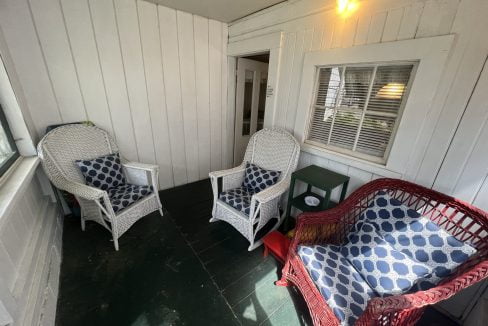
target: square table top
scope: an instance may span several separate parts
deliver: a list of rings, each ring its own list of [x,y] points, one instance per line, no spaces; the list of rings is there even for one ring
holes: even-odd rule
[[[329,191],[342,184],[349,181],[349,176],[346,176],[315,165],[311,165],[296,171],[292,173],[292,177],[307,183],[315,187],[320,189]]]

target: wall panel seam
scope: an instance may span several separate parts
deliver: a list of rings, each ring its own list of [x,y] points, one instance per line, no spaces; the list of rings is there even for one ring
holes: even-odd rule
[[[124,77],[125,91],[126,91],[128,107],[129,107],[129,112],[134,140],[134,145],[136,149],[137,159],[139,162],[141,156],[139,152],[139,148],[134,125],[132,107],[130,99],[129,91],[128,87],[124,56],[122,49],[120,34],[119,23],[116,9],[114,0],[112,0],[112,6],[115,20],[115,24],[119,49],[121,56],[122,69]]]
[[[187,152],[186,144],[185,121],[183,112],[185,109],[183,104],[182,83],[181,70],[182,72],[181,65],[181,60],[179,46],[180,42],[179,37],[179,32],[178,17],[177,10],[174,10],[175,17],[176,23],[176,48],[178,56],[179,86],[181,111],[180,109],[180,113],[182,125],[183,135],[182,143],[183,141],[183,148],[185,155],[185,163],[186,179],[188,183],[188,172],[189,158]]]
[[[162,39],[160,21],[159,8],[158,10],[159,5],[157,5],[156,8],[157,19],[158,29],[158,33],[160,42],[160,52],[162,71],[163,77],[162,75],[163,91],[165,95],[164,100],[166,109],[164,113],[166,114],[166,121],[169,123],[167,112],[168,107],[167,100],[167,96],[166,83],[164,79],[164,60]],[[173,156],[171,142],[171,134],[169,131],[169,126],[167,126],[166,130],[167,130],[170,158],[172,173],[171,174],[173,182],[173,185],[175,185],[175,179],[174,175],[175,175],[173,160]]]
[[[103,83],[103,88],[105,96],[105,100],[107,107],[108,111],[108,115],[109,117],[112,130],[112,137],[113,137],[116,142],[117,140],[117,136],[115,132],[113,120],[112,116],[112,112],[108,98],[107,88],[106,87],[105,76],[104,76],[101,62],[98,44],[95,32],[95,30],[92,13],[92,9],[90,4],[90,0],[86,0],[86,1],[88,8],[89,15],[93,38],[97,55],[98,66],[100,70],[102,85]]]
[[[56,105],[59,116],[62,122],[65,122],[63,118],[59,104],[59,102],[54,90],[54,86],[52,80],[48,67],[44,51],[42,45],[40,41],[39,32],[37,27],[36,24],[32,10],[30,0],[26,0],[29,11],[30,17],[33,24],[34,29],[36,36],[37,43],[39,47],[42,57],[45,70],[50,84],[50,88],[52,92]]]
[[[84,110],[86,119],[89,120],[88,112],[87,111],[85,99],[82,90],[79,75],[78,68],[75,61],[73,51],[71,40],[68,31],[67,27],[66,20],[61,0],[58,0],[62,18],[63,22],[63,25],[69,47],[70,53],[70,57],[71,57],[75,73],[80,94],[83,105]]]
[[[144,74],[145,90],[146,99],[148,106],[148,113],[150,121],[151,122],[152,122],[152,118],[151,113],[149,97],[146,70],[145,62],[144,53],[142,42],[142,38],[140,24],[140,18],[138,2],[137,0],[134,0],[135,4],[136,12],[137,24],[140,48],[141,52],[141,56],[142,68]],[[150,123],[149,126],[152,138],[153,152],[154,156],[154,160],[158,165],[158,159],[156,153],[156,147],[154,137],[154,132],[152,127],[152,123]]]

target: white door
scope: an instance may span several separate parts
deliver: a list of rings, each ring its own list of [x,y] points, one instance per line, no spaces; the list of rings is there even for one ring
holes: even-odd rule
[[[252,60],[242,58],[238,58],[237,63],[236,101],[235,131],[234,158],[234,164],[241,164],[250,136],[263,127],[265,108],[267,80],[268,64]]]

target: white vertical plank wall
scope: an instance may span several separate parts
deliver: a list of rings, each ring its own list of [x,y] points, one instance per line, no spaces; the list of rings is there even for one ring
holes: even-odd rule
[[[0,26],[11,57],[15,59],[12,68],[16,73],[26,98],[26,103],[29,107],[32,119],[35,123],[36,132],[41,135],[44,134],[45,126],[62,121],[61,115],[48,72],[43,53],[40,48],[36,30],[30,12],[28,1],[20,1],[10,0],[0,2]]]
[[[209,20],[202,17],[194,16],[193,20],[195,52],[195,70],[196,92],[197,117],[198,121],[197,131],[198,135],[198,150],[199,172],[200,179],[206,177],[210,171],[210,150],[211,146],[210,141],[210,102],[209,81],[210,75],[209,64]]]
[[[134,132],[138,155],[140,161],[148,163],[155,163],[155,153],[150,113],[147,94],[146,81],[137,13],[136,2],[132,0],[118,0],[114,2],[115,12],[118,34],[122,56],[123,67],[129,103],[129,109],[132,114],[132,127]]]
[[[195,48],[193,18],[191,14],[183,12],[177,12],[177,27],[178,33],[177,37],[178,41],[179,58],[181,71],[181,76],[180,80],[181,88],[181,95],[185,144],[185,150],[187,166],[187,181],[192,182],[199,179],[198,152],[198,135],[196,103],[195,61]]]
[[[128,159],[149,163],[157,163],[160,167],[160,188],[164,189],[209,177],[208,172],[229,165],[232,155],[227,139],[228,132],[227,95],[227,24],[138,0],[6,0],[0,2],[0,28],[13,61],[13,69],[18,77],[38,135],[43,135],[47,126],[53,124],[89,120],[113,134],[123,155]]]
[[[174,185],[171,150],[170,143],[169,132],[168,128],[162,128],[162,126],[167,126],[168,122],[162,62],[161,49],[161,43],[159,31],[159,22],[157,9],[157,5],[144,1],[138,1],[137,3],[144,67],[146,80],[147,94],[150,112],[156,160],[160,167],[159,177],[161,186],[170,187]]]
[[[71,47],[71,51],[75,63],[75,67],[84,67],[77,70],[81,93],[84,100],[87,117],[97,122],[97,125],[113,134],[114,130],[106,96],[106,91],[98,58],[98,53],[92,25],[91,17],[87,1],[79,1],[61,0],[61,6],[66,26],[68,39]]]
[[[222,71],[223,67],[222,52],[223,43],[222,36],[222,25],[218,22],[214,20],[210,20],[209,23],[209,62],[208,62],[210,74],[209,79],[209,86],[210,92],[209,96],[210,106],[210,139],[211,143],[210,148],[210,166],[212,171],[220,170],[222,166],[222,159],[221,161],[222,149],[221,129],[222,119],[222,83],[221,85]]]
[[[1,217],[0,230],[0,300],[13,320],[13,325],[54,325],[59,283],[59,277],[62,249],[62,217],[56,205],[50,201],[48,197],[44,196],[38,179],[34,172],[25,181],[25,185],[7,213]],[[38,167],[38,173],[43,173]]]
[[[187,183],[187,166],[185,136],[183,120],[180,74],[177,26],[177,20],[176,11],[165,7],[158,7],[160,29],[160,33],[162,48],[163,70],[165,88],[168,119],[168,127],[170,135],[173,164],[174,181],[175,185],[179,185]]]
[[[488,62],[485,66],[481,74],[462,119],[457,130],[443,164],[436,178],[434,186],[435,189],[442,192],[451,193],[456,197],[472,203],[481,208],[488,211],[488,197],[487,193],[488,183],[488,97],[486,90],[488,87]]]
[[[114,128],[114,134],[122,154],[130,160],[138,160],[139,158],[136,140],[135,139],[135,132],[133,128],[132,115],[129,102],[123,62],[116,18],[113,3],[109,1],[101,1],[89,0],[89,5],[90,9],[95,40],[98,51],[102,74],[105,84],[107,98]]]

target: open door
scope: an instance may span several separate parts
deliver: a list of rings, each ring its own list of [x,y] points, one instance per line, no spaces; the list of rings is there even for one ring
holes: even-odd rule
[[[251,135],[263,128],[266,98],[266,93],[268,69],[268,63],[242,58],[237,58],[236,102],[234,159],[234,164],[239,164],[242,162],[247,145]]]

